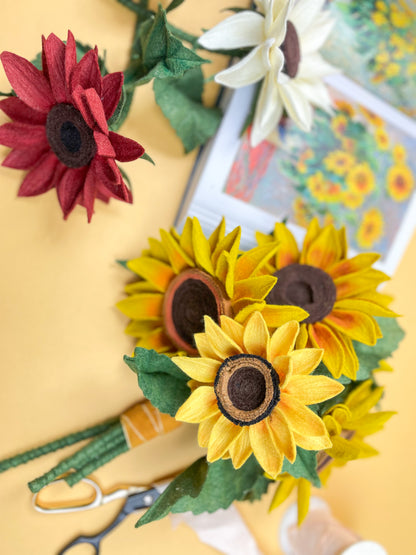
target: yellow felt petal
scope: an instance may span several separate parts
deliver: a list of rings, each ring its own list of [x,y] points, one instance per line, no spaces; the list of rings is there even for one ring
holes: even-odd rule
[[[336,396],[344,390],[344,386],[334,380],[324,376],[292,376],[287,385],[285,391],[294,397],[301,403],[308,405],[322,402]]]
[[[230,299],[234,298],[234,279],[233,274],[234,270],[232,266],[231,256],[227,251],[223,251],[219,258],[216,266],[215,275],[218,279],[224,286],[227,294]]]
[[[353,410],[358,407],[361,403],[365,401],[370,394],[373,389],[373,381],[370,379],[365,380],[367,381],[362,382],[349,394],[345,403],[351,410]]]
[[[290,357],[281,355],[275,358],[272,362],[272,364],[278,374],[279,378],[280,389],[286,388],[285,387],[292,375],[293,371],[293,363]]]
[[[266,304],[265,301],[258,301],[257,299],[246,298],[240,299],[236,302],[232,301],[232,306],[233,312],[235,316],[237,322],[244,323],[251,314],[257,310],[262,311]]]
[[[272,412],[267,419],[271,434],[277,449],[284,454],[287,459],[292,463],[296,460],[296,447],[293,434],[285,417],[277,406]]]
[[[208,445],[207,462],[213,462],[223,457],[223,455],[227,452],[234,441],[238,441],[238,437],[242,432],[242,428],[234,424],[223,415],[221,415],[213,427]]]
[[[291,429],[304,436],[327,436],[327,431],[323,421],[311,410],[304,405],[291,395],[281,392],[281,396],[278,407],[286,418]]]
[[[176,420],[192,423],[199,423],[208,418],[213,416],[219,412],[216,395],[212,386],[201,386],[194,390],[182,406],[180,407],[175,416]]]
[[[306,517],[308,513],[309,509],[311,489],[311,483],[307,479],[301,478],[299,479],[298,488],[297,504],[298,512],[298,526],[300,526]]]
[[[268,426],[265,419],[249,427],[249,432],[250,440],[254,455],[261,466],[274,480],[277,477],[281,470],[283,463],[283,455],[276,448]]]
[[[220,315],[220,322],[222,330],[236,343],[243,349],[244,326],[240,324],[233,319],[224,315]]]
[[[352,420],[347,423],[345,427],[347,429],[353,430],[357,430],[361,435],[365,436],[370,435],[377,432],[382,430],[385,424],[393,415],[398,414],[394,411],[384,411],[378,412],[372,414],[368,414],[356,420]]]
[[[232,443],[229,450],[232,461],[234,468],[238,469],[245,463],[253,452],[250,441],[249,431],[248,427],[243,427],[241,433],[238,437],[238,440]]]
[[[299,331],[299,323],[296,321],[290,321],[275,330],[272,336],[270,343],[269,360],[274,360],[277,356],[290,354],[293,350]]]
[[[296,349],[302,349],[306,348],[308,341],[309,337],[308,336],[307,324],[302,323],[300,326],[299,334],[296,341]]]
[[[351,338],[344,334],[338,333],[337,338],[342,347],[344,355],[344,362],[342,372],[342,374],[348,377],[355,381],[357,373],[359,369],[359,361],[352,342]]]
[[[236,259],[239,251],[239,247],[241,236],[241,229],[239,226],[236,228],[222,239],[216,246],[212,255],[212,260],[215,267],[219,258],[219,257],[222,252],[228,252],[233,259]]]
[[[324,270],[331,266],[340,259],[341,251],[337,234],[333,226],[326,226],[323,230],[312,242],[307,251],[305,259],[306,264],[320,268]]]
[[[223,216],[219,224],[214,230],[210,236],[208,240],[211,248],[211,252],[214,252],[216,245],[224,238],[226,226],[225,218]]]
[[[283,478],[278,486],[274,495],[271,503],[269,509],[269,513],[275,509],[283,503],[289,496],[299,481],[291,476]]]
[[[314,218],[310,223],[307,230],[303,243],[303,247],[300,256],[299,262],[302,264],[306,264],[306,258],[309,248],[311,244],[319,234],[321,230],[320,229],[319,223],[317,218]]]
[[[123,290],[129,295],[141,293],[150,293],[159,292],[158,288],[147,281],[141,280],[126,285]]]
[[[373,373],[374,372],[383,372],[381,371],[388,372],[393,372],[394,370],[392,366],[384,360],[383,360],[379,362],[379,364],[378,368],[374,369]]]
[[[268,294],[277,282],[277,278],[273,276],[264,276],[260,276],[254,277],[239,281],[235,283],[235,299],[244,298],[256,298],[260,300],[264,299]]]
[[[192,379],[196,380],[203,383],[213,383],[220,366],[221,366],[221,362],[210,358],[173,357],[172,360],[180,369]]]
[[[267,326],[260,312],[256,311],[249,318],[245,326],[244,337],[243,339],[246,352],[255,355],[265,358],[267,358],[270,338]]]
[[[211,275],[214,275],[214,269],[211,258],[211,248],[209,243],[203,232],[200,224],[196,217],[193,221],[192,237],[195,259],[197,266],[201,268],[207,272]]]
[[[344,365],[345,357],[344,351],[340,342],[337,338],[337,333],[324,324],[318,322],[314,324],[308,324],[308,331],[310,340],[313,346],[324,350],[323,361],[330,372],[335,378],[339,378],[342,373]]]
[[[327,414],[323,416],[323,420],[326,428],[328,432],[331,437],[340,435],[342,431],[342,426],[340,422],[331,414]]]
[[[349,397],[346,403],[351,411],[352,415],[352,419],[356,420],[362,417],[370,411],[380,400],[385,390],[381,387],[376,387],[369,393],[367,397],[358,404],[351,402]]]
[[[361,296],[364,292],[374,290],[383,282],[390,279],[386,274],[378,270],[371,268],[371,269],[340,277],[334,280],[337,292],[337,300],[344,298]]]
[[[166,230],[161,229],[160,232],[162,240],[163,245],[168,255],[170,264],[174,272],[178,274],[187,268],[195,266],[194,262],[186,253],[180,246],[177,240],[173,237],[171,233],[164,231]]]
[[[370,253],[363,253],[351,258],[342,260],[331,266],[327,271],[330,276],[334,279],[338,278],[345,275],[362,271],[362,270],[370,268],[380,257],[380,254]]]
[[[359,457],[357,458],[367,458],[379,455],[379,451],[374,448],[358,438],[354,437],[350,441],[355,447],[359,448]]]
[[[162,327],[160,327],[149,333],[143,336],[137,341],[136,346],[150,350],[154,350],[157,352],[162,353],[171,350],[172,345],[168,337],[166,336]]]
[[[218,410],[218,413],[206,419],[199,424],[198,431],[198,442],[199,446],[203,448],[207,448],[208,446],[212,430],[214,426],[222,414]]]
[[[268,244],[256,247],[246,252],[237,260],[235,274],[236,282],[256,275],[260,271],[276,252],[278,247],[273,243]]]
[[[159,291],[164,292],[175,275],[171,267],[165,263],[156,259],[142,256],[143,257],[128,261],[127,267],[155,286]]]
[[[206,335],[212,349],[222,360],[229,357],[242,353],[242,350],[238,344],[231,338],[209,317],[205,316],[204,318]]]
[[[362,312],[368,315],[384,317],[398,317],[399,315],[388,308],[384,306],[362,299],[349,298],[338,301],[334,304],[334,310],[349,311],[357,311]]]
[[[201,357],[205,357],[222,361],[222,359],[213,349],[205,333],[198,333],[194,335],[194,339],[196,347]]]
[[[338,239],[340,247],[341,253],[340,259],[345,259],[347,255],[348,249],[347,233],[346,230],[345,225],[338,230]]]
[[[333,310],[329,315],[325,317],[325,323],[329,325],[337,331],[345,334],[352,339],[363,343],[367,345],[374,345],[379,337],[377,324],[372,317],[362,312],[350,310]]]
[[[161,318],[158,320],[131,320],[125,329],[125,333],[134,337],[140,337],[149,333],[153,331],[157,328],[161,326],[162,322]]]
[[[333,458],[338,460],[345,461],[354,460],[358,458],[360,453],[360,449],[350,441],[340,436],[331,436],[332,444],[332,448],[326,450],[326,453]]]
[[[192,239],[192,227],[193,229],[192,219],[188,217],[184,225],[183,230],[179,239],[180,246],[183,250],[189,257],[189,258],[194,260],[194,253]]]
[[[160,317],[162,313],[163,295],[158,293],[144,293],[131,296],[118,302],[116,305],[121,312],[132,319],[156,319]]]
[[[300,322],[307,318],[309,315],[306,311],[299,307],[294,306],[290,305],[266,305],[262,310],[262,314],[269,328],[277,328],[281,326],[290,321],[295,321]]]
[[[312,373],[317,367],[320,363],[322,359],[323,355],[323,350],[318,348],[306,348],[293,351],[290,355],[292,361],[293,367],[293,375],[308,375]]]
[[[258,245],[261,246],[271,243],[275,241],[275,238],[270,235],[271,234],[266,234],[256,230],[255,234],[256,240]]]
[[[329,448],[331,447],[332,443],[329,436],[304,436],[300,434],[295,431],[293,431],[294,438],[297,445],[306,450],[311,450],[318,451]]]
[[[300,254],[297,245],[296,241],[289,229],[285,224],[277,222],[275,225],[274,236],[278,244],[278,250],[276,256],[276,267],[280,269],[288,265],[298,262]]]
[[[149,250],[149,254],[154,258],[158,259],[164,262],[169,263],[169,258],[167,253],[163,246],[162,242],[154,238],[149,238],[148,240],[150,248]],[[143,252],[144,256],[145,252]]]

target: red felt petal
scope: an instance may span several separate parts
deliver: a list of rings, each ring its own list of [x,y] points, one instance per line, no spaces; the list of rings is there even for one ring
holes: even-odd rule
[[[108,74],[103,77],[102,101],[105,113],[106,120],[108,120],[113,114],[120,100],[122,91],[122,86],[124,77],[122,72],[113,72],[115,73]]]
[[[71,168],[66,170],[56,187],[57,191],[58,199],[64,215],[64,219],[66,219],[81,199],[82,193],[87,171],[85,167],[81,168]]]
[[[33,109],[26,105],[23,101],[16,97],[9,97],[0,101],[0,108],[8,117],[17,122],[42,125],[46,123],[47,114]]]
[[[56,156],[52,152],[48,152],[41,158],[36,166],[27,174],[20,187],[18,194],[18,196],[35,196],[46,192],[54,186],[54,174],[59,162]]]
[[[52,91],[57,102],[61,103],[67,101],[65,83],[65,45],[57,36],[52,33],[45,40],[43,37],[43,52],[47,68],[47,74]]]
[[[122,182],[122,178],[121,173],[113,158],[96,158],[95,171],[98,178],[101,181],[105,184],[119,184]]]
[[[102,102],[95,89],[91,88],[84,91],[84,102],[86,102],[90,112],[92,115],[96,124],[100,129],[103,133],[108,134],[108,128],[103,106]]]
[[[120,135],[116,133],[110,131],[109,136],[111,142],[115,151],[115,158],[122,162],[127,162],[132,161],[140,157],[144,154],[144,148],[140,144],[133,140]]]
[[[98,190],[104,195],[106,190],[109,194],[109,196],[128,203],[132,203],[132,196],[131,192],[123,181],[119,184],[114,184],[106,182],[107,183],[100,182],[98,186],[99,188]]]
[[[2,165],[9,168],[27,170],[33,167],[38,161],[45,153],[48,149],[48,147],[44,146],[40,148],[35,147],[27,150],[23,150],[15,149],[10,152],[3,161]]]
[[[89,50],[83,57],[73,70],[70,77],[70,88],[72,93],[78,85],[83,89],[87,89],[94,88],[99,96],[101,97],[102,89],[102,79],[99,68],[97,50]]]
[[[97,183],[97,179],[95,169],[96,164],[94,160],[90,166],[85,180],[82,198],[82,205],[86,208],[87,212],[88,222],[90,222],[94,211],[94,203],[96,195]]]
[[[79,86],[75,88],[72,94],[72,100],[76,108],[80,111],[82,116],[87,124],[90,128],[94,128],[95,124],[93,116],[90,110],[87,102],[85,96],[85,91]]]
[[[0,128],[0,144],[13,148],[26,149],[34,147],[38,147],[44,145],[48,145],[46,134],[45,126],[41,125],[34,125],[16,122],[12,122],[4,124]]]
[[[104,134],[99,131],[94,131],[94,138],[97,148],[97,155],[110,158],[115,158],[115,152],[113,147],[108,137]]]
[[[76,52],[76,46],[75,39],[71,31],[68,31],[68,35],[66,44],[65,55],[65,78],[67,97],[67,101],[71,99],[70,83],[70,79],[72,72],[76,66],[77,61]]]
[[[17,55],[10,52],[3,52],[0,56],[2,62],[9,81],[17,96],[33,109],[46,112],[55,104],[55,100],[48,82],[43,73],[27,60]]]

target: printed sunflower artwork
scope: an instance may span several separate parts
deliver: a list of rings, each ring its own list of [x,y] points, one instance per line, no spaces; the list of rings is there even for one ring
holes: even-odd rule
[[[404,0],[336,0],[330,3],[331,14],[337,21],[333,36],[324,49],[325,56],[331,61],[337,63],[349,77],[356,80],[396,107],[412,117],[416,115],[415,93],[416,89],[416,24],[414,7]]]

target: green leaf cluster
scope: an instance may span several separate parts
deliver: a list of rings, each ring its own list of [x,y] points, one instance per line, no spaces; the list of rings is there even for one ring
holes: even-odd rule
[[[294,463],[290,463],[287,459],[284,460],[282,472],[286,472],[295,478],[304,478],[308,480],[316,487],[320,488],[321,484],[319,476],[317,472],[317,451],[308,451],[303,449],[298,446],[297,449],[297,454]]]
[[[172,482],[156,501],[152,507],[141,517],[135,526],[141,526],[162,518],[171,513],[179,513],[190,511],[194,514],[200,514],[204,512],[212,513],[220,509],[226,509],[235,501],[249,500],[253,501],[260,498],[266,491],[271,481],[264,477],[263,471],[253,455],[240,469],[235,470],[230,460],[219,460],[211,464],[207,462],[205,457],[198,460],[176,478]]]
[[[167,355],[160,354],[153,350],[149,350],[142,348],[136,348],[133,357],[124,356],[124,360],[127,364],[138,376],[138,383],[146,398],[150,400],[152,404],[162,412],[174,416],[179,408],[186,400],[191,392],[187,384],[189,377],[177,367]]]

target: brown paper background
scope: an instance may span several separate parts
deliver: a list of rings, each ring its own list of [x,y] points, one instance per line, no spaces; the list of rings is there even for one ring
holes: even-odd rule
[[[123,332],[126,320],[114,307],[129,276],[114,260],[137,256],[146,245],[146,239],[172,223],[197,153],[183,156],[181,144],[155,104],[150,84],[137,90],[132,111],[120,132],[141,142],[157,163],[156,168],[141,160],[125,165],[134,185],[134,204],[130,206],[112,200],[108,206],[97,202],[93,223],[88,226],[85,211],[78,207],[65,223],[62,219],[55,192],[27,199],[15,196],[24,173],[0,167],[0,257],[0,459],[120,413],[140,396],[134,375],[122,362],[122,355],[131,351],[133,343]],[[359,461],[334,473],[323,495],[330,503],[336,516],[367,539],[378,540],[393,555],[410,555],[416,552],[414,522],[416,489],[414,428],[416,383],[413,345],[416,328],[414,281],[416,243],[414,239],[387,291],[396,295],[395,309],[405,315],[401,322],[409,335],[394,359],[395,374],[380,377],[388,389],[382,407],[400,412],[371,443],[382,452],[378,458]],[[40,50],[40,34],[54,32],[64,40],[69,27],[78,40],[106,49],[109,71],[123,70],[133,27],[133,14],[113,0],[73,0],[67,3],[48,0],[1,0],[0,49],[12,51],[30,59]],[[36,513],[31,506],[31,497],[25,483],[47,470],[71,450],[49,456],[0,476],[0,552],[6,555],[51,555],[79,533],[95,533],[112,521],[121,503],[115,503],[87,513],[45,516]],[[195,446],[195,428],[185,427],[123,456],[95,474],[105,487],[118,482],[141,483],[178,469],[194,460],[200,451]],[[132,515],[102,543],[102,555],[139,553],[208,554],[216,551],[198,543],[194,532],[182,525],[173,532],[168,518],[136,531]],[[252,505],[238,505],[265,555],[280,554],[276,535],[282,510],[267,514],[270,496]],[[201,27],[209,28],[223,17],[219,10],[230,5],[246,5],[240,0],[189,0],[172,15],[172,20],[196,34]],[[0,90],[10,90],[3,71],[0,71]],[[213,102],[216,85],[210,85],[206,100]],[[217,56],[211,72],[223,62]],[[75,553],[91,553],[87,548],[79,548]],[[8,149],[0,148],[1,159]]]

